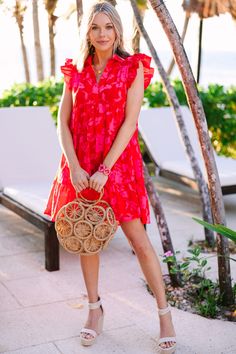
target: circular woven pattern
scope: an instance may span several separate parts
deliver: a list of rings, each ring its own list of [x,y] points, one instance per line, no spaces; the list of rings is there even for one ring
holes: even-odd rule
[[[103,222],[105,218],[106,214],[106,212],[103,207],[96,205],[92,205],[86,210],[85,215],[85,219],[95,225],[98,223]]]
[[[92,238],[85,240],[84,245],[84,250],[85,252],[90,254],[94,254],[98,252],[102,249],[103,245],[104,244],[96,239],[97,238],[92,237]]]
[[[113,237],[118,226],[113,210],[107,202],[101,199],[104,191],[102,190],[98,199],[96,200],[88,200],[79,193],[74,201],[70,202],[64,206],[58,211],[55,222],[55,227],[58,239],[60,243],[68,252],[77,254],[88,255],[94,254],[99,252],[106,247]]]
[[[111,234],[112,230],[111,226],[107,223],[100,223],[94,227],[94,229],[93,234],[96,239],[100,241],[106,241],[106,240]]]
[[[106,215],[107,219],[110,224],[110,225],[114,226],[116,222],[115,218],[114,213],[111,207],[109,206],[106,210]]]
[[[83,217],[85,210],[83,206],[80,203],[76,202],[70,202],[65,208],[65,216],[69,219],[73,221],[77,221],[83,218]]]
[[[71,236],[73,231],[73,226],[71,222],[67,219],[64,217],[63,217],[59,219],[55,222],[55,227],[58,235],[63,238],[66,237]]]
[[[70,236],[63,241],[63,245],[64,247],[68,252],[75,253],[81,252],[81,251],[83,247],[82,243],[78,238],[74,236]]]
[[[81,220],[77,222],[76,223],[74,226],[74,232],[75,236],[76,236],[81,239],[86,239],[91,236],[92,236],[93,227],[92,226],[88,221],[84,220]]]

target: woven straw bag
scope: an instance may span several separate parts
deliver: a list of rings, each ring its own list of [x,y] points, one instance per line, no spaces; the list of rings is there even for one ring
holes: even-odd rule
[[[111,239],[113,238],[118,226],[118,224],[115,218],[114,212],[110,205],[104,200],[102,198],[104,191],[103,188],[97,200],[87,200],[80,192],[76,193],[76,198],[72,201],[62,207],[57,213],[55,221],[55,227],[58,239],[60,243],[68,252],[76,254],[87,255],[95,254],[106,248]]]

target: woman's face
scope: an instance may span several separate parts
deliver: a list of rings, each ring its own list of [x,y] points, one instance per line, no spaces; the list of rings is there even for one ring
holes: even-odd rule
[[[95,48],[96,50],[101,51],[107,51],[112,50],[113,44],[116,38],[115,30],[113,24],[107,15],[103,13],[98,13],[94,18],[88,35],[91,43]]]

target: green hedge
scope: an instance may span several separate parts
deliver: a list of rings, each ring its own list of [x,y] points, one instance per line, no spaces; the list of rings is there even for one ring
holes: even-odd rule
[[[29,106],[48,106],[56,123],[59,103],[63,88],[63,81],[56,81],[51,79],[46,81],[41,82],[36,85],[34,85],[27,83],[17,84],[13,85],[11,89],[4,91],[0,100],[0,107],[6,107]]]
[[[222,155],[229,156],[236,158],[236,86],[227,88],[213,83],[206,88],[199,87],[199,94],[201,98],[206,115],[208,126],[212,134],[212,143],[217,153]],[[36,85],[28,84],[16,84],[9,90],[4,91],[0,100],[0,107],[25,106],[49,106],[53,117],[56,123],[59,102],[63,87],[63,81],[47,80]],[[169,105],[163,86],[160,82],[156,82],[148,87],[145,92],[144,99],[144,104],[148,107],[157,107]],[[187,105],[187,101],[181,81],[176,80],[172,82],[181,105]]]

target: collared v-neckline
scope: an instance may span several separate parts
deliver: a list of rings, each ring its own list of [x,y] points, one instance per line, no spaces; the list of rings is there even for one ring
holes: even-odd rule
[[[101,81],[103,81],[105,75],[110,66],[113,61],[114,60],[123,61],[124,59],[119,56],[115,53],[114,55],[107,60],[106,66],[105,66],[103,71],[98,81],[97,78],[95,71],[93,67],[92,60],[92,55],[90,54],[87,58],[85,62],[87,66],[88,65],[90,69],[90,71],[91,71],[96,85],[99,85]]]

